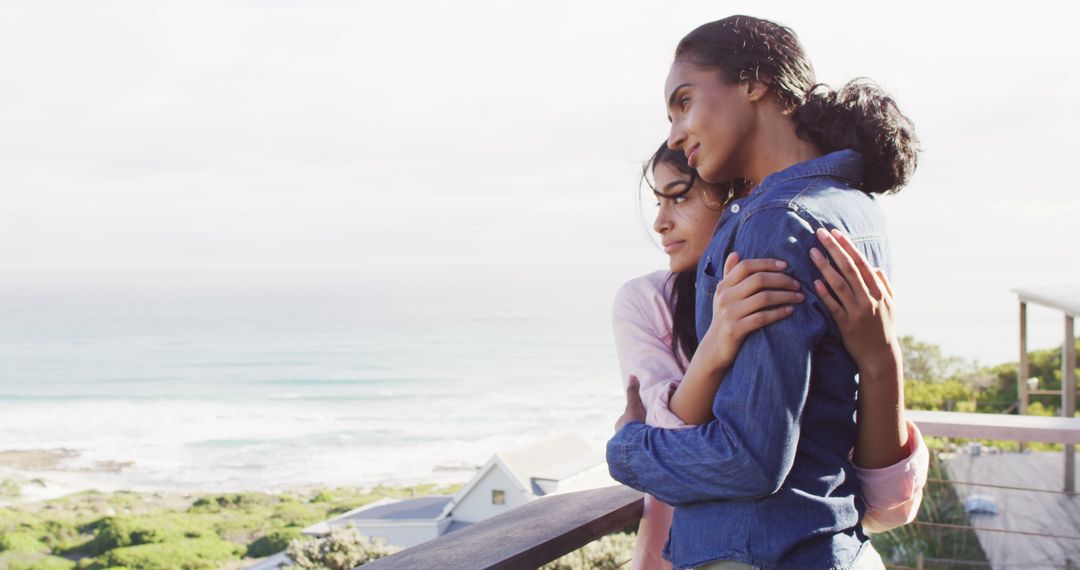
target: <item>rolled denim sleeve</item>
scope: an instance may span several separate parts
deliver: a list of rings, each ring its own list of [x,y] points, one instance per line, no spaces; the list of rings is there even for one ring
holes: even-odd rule
[[[799,280],[806,298],[789,317],[747,335],[713,402],[714,421],[685,430],[668,430],[634,422],[625,426],[607,443],[607,459],[612,477],[627,485],[651,494],[674,506],[708,501],[750,499],[776,493],[792,468],[800,433],[800,423],[809,388],[814,351],[828,331],[828,314],[811,287],[817,271],[810,262],[809,249],[818,245],[813,231],[818,224],[809,222],[789,208],[770,206],[747,216],[735,239],[734,250],[744,259],[772,257],[788,262],[785,272]]]

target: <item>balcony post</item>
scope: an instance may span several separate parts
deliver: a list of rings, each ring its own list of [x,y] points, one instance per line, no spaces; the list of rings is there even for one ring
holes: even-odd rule
[[[1027,382],[1029,375],[1029,365],[1027,347],[1027,303],[1023,301],[1019,302],[1020,314],[1020,350],[1018,372],[1017,385],[1019,405],[1019,415],[1026,415],[1029,402]]]
[[[1075,375],[1076,363],[1075,337],[1074,330],[1074,319],[1073,315],[1065,314],[1065,337],[1062,349],[1062,416],[1072,419],[1076,410],[1076,379]],[[1065,492],[1070,493],[1075,492],[1075,445],[1065,445],[1064,451],[1065,465]]]

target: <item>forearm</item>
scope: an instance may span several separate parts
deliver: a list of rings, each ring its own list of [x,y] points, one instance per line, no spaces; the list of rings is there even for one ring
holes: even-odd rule
[[[782,477],[768,476],[768,472],[777,472],[772,463],[786,460],[784,454],[767,451],[761,455],[769,465],[761,465],[754,450],[741,445],[742,437],[728,433],[728,428],[716,420],[704,425],[682,430],[657,429],[638,422],[627,423],[608,443],[606,453],[609,472],[614,479],[628,486],[650,494],[673,507],[708,501],[751,499],[768,495],[776,491],[782,482]]]
[[[712,406],[718,389],[729,366],[713,362],[712,354],[713,348],[710,338],[707,334],[689,365],[682,381],[670,398],[669,409],[687,424],[698,425],[706,423],[713,419]]]
[[[904,416],[903,370],[898,350],[894,355],[889,355],[880,366],[869,366],[860,369],[858,405],[858,435],[855,448],[855,462],[859,467],[873,469],[895,464],[908,456],[908,431]]]

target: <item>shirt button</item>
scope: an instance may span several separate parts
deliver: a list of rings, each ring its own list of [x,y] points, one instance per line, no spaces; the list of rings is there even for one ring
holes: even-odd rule
[[[731,212],[734,213],[738,213],[740,209],[740,206],[737,204],[735,204],[731,206]]]

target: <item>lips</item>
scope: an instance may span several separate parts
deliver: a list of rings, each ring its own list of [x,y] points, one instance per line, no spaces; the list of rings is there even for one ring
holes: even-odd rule
[[[687,158],[688,165],[692,168],[696,168],[695,160],[696,160],[700,146],[700,144],[694,144],[689,150],[686,154]]]
[[[673,240],[671,241],[666,241],[662,242],[663,250],[664,248],[665,253],[671,253],[686,244],[685,240]]]

